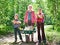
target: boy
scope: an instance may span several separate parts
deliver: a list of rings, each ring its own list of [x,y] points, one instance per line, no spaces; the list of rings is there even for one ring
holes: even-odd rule
[[[22,42],[22,37],[20,32],[19,27],[21,23],[18,19],[18,14],[15,14],[14,19],[13,21],[12,21],[14,25],[14,29],[15,39],[15,44],[17,41],[17,32],[19,34],[19,38],[20,38]]]

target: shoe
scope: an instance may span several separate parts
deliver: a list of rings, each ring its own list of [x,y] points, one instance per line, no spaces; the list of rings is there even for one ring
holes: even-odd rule
[[[44,45],[48,45],[48,43],[44,43]]]
[[[38,41],[34,42],[37,43],[38,43]]]
[[[23,42],[23,40],[20,41]]]
[[[16,40],[15,42],[17,42]]]
[[[12,42],[15,43],[17,43],[17,41]]]
[[[40,43],[41,43],[40,39],[39,42]]]
[[[40,45],[42,44],[38,42],[38,45]]]
[[[43,40],[44,45],[47,45],[46,40]]]

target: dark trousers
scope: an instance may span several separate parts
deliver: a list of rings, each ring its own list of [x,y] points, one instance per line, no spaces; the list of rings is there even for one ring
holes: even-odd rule
[[[15,40],[16,42],[17,40],[17,32],[19,35],[19,37],[22,41],[22,38],[19,28],[14,28]]]
[[[40,29],[41,29],[42,33],[42,39],[45,44],[46,41],[44,29],[44,23],[37,22],[37,26],[38,34],[38,39],[40,43],[41,41]]]

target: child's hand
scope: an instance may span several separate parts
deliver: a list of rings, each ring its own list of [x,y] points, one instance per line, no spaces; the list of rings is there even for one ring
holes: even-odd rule
[[[41,15],[37,15],[38,18],[42,18],[42,16]]]
[[[18,24],[21,24],[21,22],[19,21],[15,22]]]
[[[16,21],[15,20],[11,21],[14,23],[12,24],[16,24]]]

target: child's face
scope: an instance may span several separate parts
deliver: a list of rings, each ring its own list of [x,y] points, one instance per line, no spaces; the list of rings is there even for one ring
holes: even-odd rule
[[[29,10],[32,10],[32,6],[29,6]]]
[[[40,13],[43,11],[40,9],[37,11]]]
[[[18,18],[17,14],[14,18],[17,19],[18,19]]]

